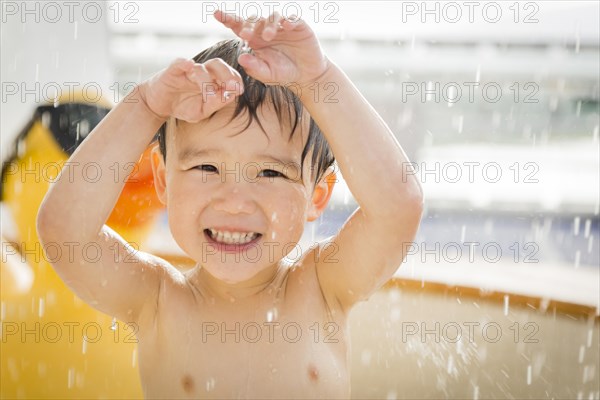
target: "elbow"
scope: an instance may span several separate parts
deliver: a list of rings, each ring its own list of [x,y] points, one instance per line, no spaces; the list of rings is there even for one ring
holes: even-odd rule
[[[424,196],[423,192],[422,187],[419,182],[415,181],[414,185],[415,187],[412,192],[410,196],[410,202],[414,208],[415,212],[418,212],[419,220],[423,214],[424,208]]]
[[[385,217],[389,218],[389,222],[397,224],[407,224],[418,226],[420,223],[424,210],[424,196],[420,185],[417,181],[404,187],[403,190],[397,192],[397,195],[394,200],[394,206],[390,214]]]
[[[421,217],[424,209],[424,196],[422,187],[420,183],[417,179],[413,177],[408,183],[404,191],[404,200],[411,212],[417,216],[419,221]]]
[[[48,238],[50,230],[49,227],[49,213],[42,207],[40,207],[37,214],[36,221],[36,228],[38,237],[41,244],[44,245],[44,243],[48,242]]]
[[[404,219],[408,219],[418,225],[420,222],[422,215],[424,211],[424,201],[423,196],[421,191],[417,194],[411,195],[406,198],[403,203],[403,207],[405,211],[404,215],[401,217]]]
[[[53,240],[55,233],[60,231],[57,226],[56,215],[45,205],[45,201],[43,201],[38,211],[36,219],[36,228],[38,237],[41,244],[43,245]]]

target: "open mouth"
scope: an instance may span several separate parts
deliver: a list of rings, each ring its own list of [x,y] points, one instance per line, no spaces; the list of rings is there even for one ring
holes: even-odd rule
[[[234,245],[241,246],[251,244],[259,240],[262,234],[255,232],[239,232],[225,231],[217,230],[212,228],[208,228],[203,231],[213,242],[224,245]]]

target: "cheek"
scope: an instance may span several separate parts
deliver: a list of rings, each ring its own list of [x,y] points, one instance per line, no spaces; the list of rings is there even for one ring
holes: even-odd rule
[[[279,191],[270,191],[267,195],[266,210],[271,213],[272,223],[284,224],[289,227],[296,226],[300,222],[304,222],[307,215],[307,207],[310,200],[305,189],[299,185],[292,185],[284,187]]]
[[[172,176],[167,182],[167,208],[170,222],[176,230],[179,224],[184,226],[195,220],[201,208],[202,197],[198,195],[198,188],[189,180],[182,179],[182,176]]]

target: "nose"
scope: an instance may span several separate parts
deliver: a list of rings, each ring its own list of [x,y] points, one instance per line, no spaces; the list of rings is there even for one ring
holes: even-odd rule
[[[244,183],[227,182],[220,185],[221,186],[213,198],[213,208],[217,211],[233,214],[251,214],[255,212],[256,208],[256,203],[254,199]]]

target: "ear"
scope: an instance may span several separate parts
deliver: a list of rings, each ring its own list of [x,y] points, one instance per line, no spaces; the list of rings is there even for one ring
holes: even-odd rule
[[[162,204],[166,205],[167,201],[166,190],[166,172],[165,161],[160,151],[158,144],[152,149],[151,156],[151,162],[154,180],[154,185],[157,195],[157,196]]]
[[[320,216],[325,209],[331,197],[335,183],[337,182],[336,175],[333,168],[329,168],[315,187],[312,197],[311,204],[308,211],[307,221],[314,221]]]

